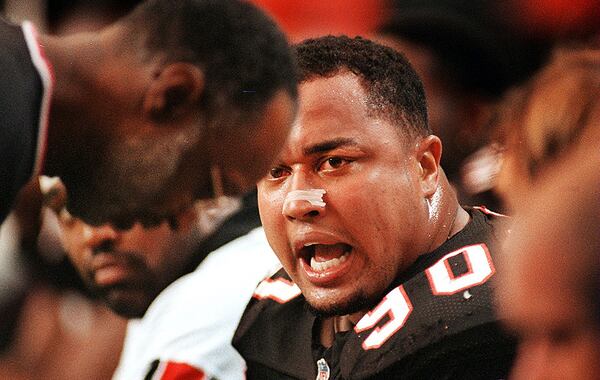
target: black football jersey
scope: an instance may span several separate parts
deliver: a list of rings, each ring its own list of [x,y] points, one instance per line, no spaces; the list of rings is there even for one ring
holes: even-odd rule
[[[247,379],[502,379],[507,376],[515,354],[516,342],[501,329],[493,305],[492,287],[495,269],[490,248],[495,244],[496,232],[491,217],[485,208],[470,209],[471,220],[466,227],[434,251],[421,257],[395,281],[381,302],[361,318],[351,331],[336,333],[333,345],[328,348],[321,346],[315,334],[318,319],[309,311],[299,289],[282,270],[259,285],[242,318],[232,342],[247,362]]]
[[[0,224],[10,211],[16,196],[21,187],[31,178],[35,171],[40,169],[44,149],[47,118],[47,109],[49,105],[49,91],[43,90],[51,85],[50,69],[35,39],[35,32],[30,23],[25,23],[22,27],[10,24],[0,18]]]

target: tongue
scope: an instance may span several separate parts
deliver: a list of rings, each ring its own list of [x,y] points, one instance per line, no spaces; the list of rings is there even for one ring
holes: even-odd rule
[[[348,245],[341,243],[331,245],[322,245],[320,244],[315,246],[314,259],[318,262],[323,262],[331,260],[335,258],[340,258],[348,249]]]

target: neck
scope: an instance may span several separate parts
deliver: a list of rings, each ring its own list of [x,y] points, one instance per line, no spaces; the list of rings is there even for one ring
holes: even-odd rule
[[[429,224],[431,231],[429,235],[431,238],[428,249],[424,253],[431,252],[464,228],[469,221],[470,217],[468,213],[460,206],[455,192],[450,185],[442,172],[437,190],[432,197],[428,200],[429,214]]]
[[[337,333],[344,332],[351,330],[366,313],[366,311],[360,311],[358,312],[341,316],[335,316],[324,319],[320,321],[320,335],[319,337],[321,345],[327,348],[332,347],[336,332]]]
[[[468,223],[470,219],[468,212],[464,210],[461,206],[457,204],[457,209],[454,220],[449,231],[447,239],[449,239],[457,233],[461,231]]]

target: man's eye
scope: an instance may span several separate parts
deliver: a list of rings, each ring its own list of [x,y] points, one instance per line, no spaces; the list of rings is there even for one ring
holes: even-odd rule
[[[319,169],[322,170],[326,170],[324,171],[330,170],[337,169],[349,163],[350,161],[346,159],[338,157],[330,157],[323,161]]]
[[[286,173],[286,170],[283,168],[279,167],[275,167],[270,169],[269,174],[270,178],[279,178],[283,177]]]

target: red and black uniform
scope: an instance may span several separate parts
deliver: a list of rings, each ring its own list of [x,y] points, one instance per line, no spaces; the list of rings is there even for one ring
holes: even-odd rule
[[[496,238],[491,216],[478,209],[471,209],[471,220],[465,228],[431,253],[423,255],[406,271],[399,276],[378,305],[371,310],[349,331],[336,334],[332,347],[325,348],[319,344],[317,318],[307,309],[305,299],[283,270],[259,285],[238,326],[233,343],[247,361],[247,379],[316,379],[363,379],[503,379],[508,374],[515,352],[516,342],[501,330],[493,305],[492,285],[495,269],[490,249],[495,243]]]
[[[16,196],[21,187],[36,173],[40,170],[44,153],[48,111],[52,84],[51,70],[37,41],[32,24],[26,22],[21,26],[11,25],[0,18],[0,224],[11,210]]]
[[[15,199],[20,189],[37,173],[41,170],[45,147],[47,126],[47,119],[52,83],[50,67],[44,60],[42,51],[36,40],[35,31],[32,24],[26,22],[21,26],[12,25],[0,18],[0,224],[2,224],[14,205]],[[5,262],[0,269],[0,312],[2,316],[0,331],[4,332],[0,338],[0,353],[11,344],[21,307],[24,305],[23,286],[18,276],[4,275],[3,271],[13,271],[12,265],[7,268]],[[7,255],[15,254],[11,250]]]

